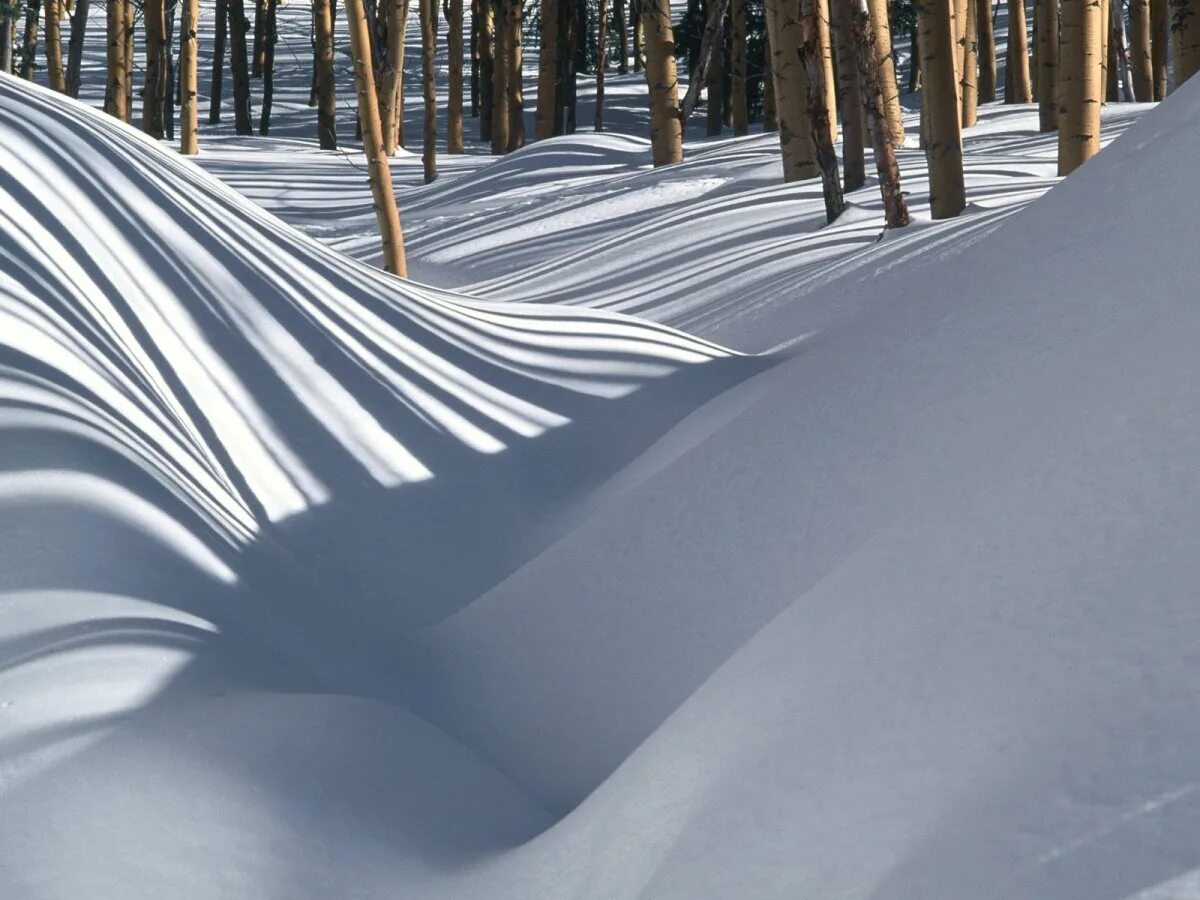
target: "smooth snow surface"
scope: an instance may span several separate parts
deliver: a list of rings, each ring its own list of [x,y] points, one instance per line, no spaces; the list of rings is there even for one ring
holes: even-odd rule
[[[978,208],[880,238],[873,198],[828,230],[815,227],[814,185],[773,185],[769,138],[706,142],[683,166],[649,172],[640,138],[576,135],[400,193],[417,263],[495,303],[395,280],[333,249],[371,257],[353,196],[316,229],[295,193],[255,180],[255,165],[302,168],[319,154],[222,142],[199,159],[308,236],[127,128],[38,89],[0,77],[0,896],[9,897],[787,898],[834,900],[1158,900],[1195,896],[1200,872],[1200,480],[1200,323],[1192,250],[1200,213],[1186,185],[1200,118],[1200,85],[1188,85],[1161,107],[1109,108],[1116,143],[1060,185],[1029,109],[988,108],[967,149]],[[787,344],[787,353],[746,358],[707,340],[749,351]],[[921,170],[910,157],[914,208],[922,203]],[[663,325],[584,307],[643,311]],[[504,204],[524,195],[528,214],[501,215]]]

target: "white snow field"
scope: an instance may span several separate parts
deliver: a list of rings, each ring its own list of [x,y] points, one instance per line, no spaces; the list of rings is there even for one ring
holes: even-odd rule
[[[836,225],[821,229],[815,185],[778,186],[772,136],[695,141],[684,164],[651,172],[641,136],[576,134],[494,161],[468,154],[428,188],[409,154],[394,166],[416,275],[440,290],[378,272],[366,191],[352,156],[306,150],[307,106],[295,103],[295,132],[265,139],[206,135],[198,166],[86,107],[0,75],[0,898],[814,898],[838,900],[1163,900],[1196,897],[1200,876],[1200,479],[1200,316],[1192,260],[1200,212],[1186,187],[1200,123],[1200,85],[1187,85],[1161,106],[1110,105],[1104,125],[1114,144],[1060,185],[1053,176],[1053,137],[1036,135],[1036,109],[990,106],[966,139],[972,207],[962,218],[881,235],[873,180]],[[917,213],[927,187],[917,150],[900,159]]]

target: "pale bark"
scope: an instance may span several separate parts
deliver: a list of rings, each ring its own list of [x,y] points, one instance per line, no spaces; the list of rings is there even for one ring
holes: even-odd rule
[[[558,107],[557,93],[560,44],[559,31],[560,17],[559,0],[541,0],[540,11],[540,43],[538,92],[535,123],[535,140],[542,140],[554,136]]]
[[[973,0],[976,4],[976,20],[978,27],[978,55],[979,65],[978,88],[978,103],[993,102],[996,98],[996,85],[997,71],[995,38],[993,25],[991,0]]]
[[[124,26],[125,48],[124,54],[125,76],[124,80],[126,97],[125,102],[125,121],[131,124],[133,112],[133,76],[135,60],[135,6],[133,0],[125,0],[124,7]]]
[[[892,55],[892,45],[887,0],[867,0],[873,37],[873,50],[879,70],[879,79],[888,125],[888,129],[893,146],[898,147],[902,146],[905,139],[905,133],[894,62]]]
[[[447,105],[447,151],[451,154],[460,154],[464,152],[463,121],[463,99],[464,95],[463,62],[463,38],[464,20],[463,0],[449,0],[448,12],[449,91]]]
[[[955,44],[951,5],[945,0],[916,0],[923,86],[922,102],[925,113],[925,132],[926,154],[929,168],[931,216],[935,219],[950,218],[959,214],[965,206],[961,131],[954,62]]]
[[[1151,32],[1151,0],[1130,0],[1130,72],[1135,100],[1142,102],[1148,102],[1154,99],[1154,81]]]
[[[974,126],[977,119],[978,90],[977,15],[978,6],[976,0],[965,0],[965,21],[963,25],[963,63],[960,82],[960,110],[963,128]]]
[[[1008,78],[1008,90],[1005,98],[1007,103],[1031,103],[1033,98],[1030,77],[1028,40],[1024,0],[1008,0],[1009,23],[1007,60]]]
[[[180,152],[184,155],[195,155],[198,151],[198,79],[197,66],[199,11],[199,0],[183,0],[181,24],[180,75],[181,80],[180,89]]]
[[[317,84],[317,134],[320,148],[324,150],[337,150],[336,119],[336,101],[335,86],[332,12],[330,0],[313,0],[315,9]]]
[[[399,123],[402,117],[402,95],[403,61],[409,6],[407,0],[387,0],[387,41],[384,57],[382,90],[380,94],[380,115],[385,151],[389,157],[396,151],[399,132]],[[333,58],[331,53],[330,64],[332,69]]]
[[[1101,58],[1101,38],[1102,18],[1100,4],[1092,0],[1062,0],[1060,53],[1058,175],[1068,175],[1099,150],[1100,124],[1100,110],[1103,88]]]
[[[435,0],[420,0],[419,15],[422,42],[422,73],[424,112],[423,143],[422,157],[424,181],[428,184],[437,178],[436,162],[436,143],[437,137],[436,112],[435,59],[436,49]]]
[[[45,0],[45,51],[49,84],[52,90],[61,93],[66,93],[66,82],[62,54],[62,45],[60,24],[61,18],[61,0]]]
[[[385,152],[375,84],[368,23],[362,0],[346,0],[345,5],[349,27],[351,51],[354,66],[359,115],[363,130],[363,149],[366,156],[374,207],[382,241],[385,269],[402,277],[407,275],[402,233],[387,156]]]
[[[800,52],[803,41],[803,34],[796,4],[783,0],[765,0],[765,10],[771,61],[770,65],[774,80],[774,94],[781,150],[784,182],[790,182],[817,177],[820,173],[816,158],[812,126],[809,114],[807,78]]]
[[[1112,35],[1112,25],[1110,15],[1111,6],[1108,0],[1096,0],[1099,4],[1101,20],[1101,47],[1100,56],[1102,68],[1101,75],[1102,103],[1116,99],[1117,86],[1116,81],[1116,70],[1113,43],[1111,39]]]
[[[641,0],[642,16],[646,60],[645,69],[651,104],[651,141],[653,163],[658,166],[682,161],[682,125],[679,106],[674,37],[668,0]]]
[[[876,32],[869,13],[867,0],[833,0],[849,9],[850,39],[855,48],[858,66],[858,81],[862,106],[871,138],[879,183],[885,210],[885,223],[888,228],[902,227],[910,223],[910,218],[901,188],[900,172],[893,145],[893,138],[888,125],[884,89],[881,79],[881,70],[877,62],[877,49],[874,45]]]
[[[1200,12],[1200,0],[1169,0],[1170,17],[1174,70],[1173,89],[1176,89],[1200,69],[1200,21],[1197,17]]]
[[[1059,0],[1036,0],[1035,9],[1037,40],[1038,80],[1039,127],[1042,132],[1055,131],[1058,126],[1058,103],[1057,99],[1059,38]]]

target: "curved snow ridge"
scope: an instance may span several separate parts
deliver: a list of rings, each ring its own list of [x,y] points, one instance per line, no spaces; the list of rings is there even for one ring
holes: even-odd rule
[[[9,77],[0,79],[0,326],[0,402],[5,428],[40,428],[86,438],[133,462],[232,543],[244,542],[266,521],[279,521],[330,499],[341,479],[389,487],[436,478],[444,458],[496,454],[596,412],[600,400],[623,397],[666,375],[738,354],[668,328],[615,315],[545,307],[483,304],[400,280],[342,257],[290,228],[150,140],[103,115]]]

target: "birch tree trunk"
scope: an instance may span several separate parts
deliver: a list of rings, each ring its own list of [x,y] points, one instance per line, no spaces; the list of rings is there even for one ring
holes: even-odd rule
[[[955,47],[951,5],[945,0],[917,0],[916,4],[921,52],[922,102],[925,115],[926,154],[930,173],[930,196],[931,214],[934,219],[950,218],[959,214],[965,206],[965,200],[959,103],[954,81],[955,75],[954,57]]]
[[[463,0],[449,0],[448,10],[449,91],[447,105],[447,151],[451,154],[460,154],[464,152],[463,121],[463,99],[464,95],[463,62],[463,36],[464,20]]]
[[[979,66],[978,89],[978,102],[983,103],[993,102],[996,98],[996,82],[997,72],[995,39],[992,16],[991,0],[976,0],[976,20],[978,27],[978,52]]]
[[[60,22],[61,18],[61,0],[45,0],[45,51],[49,84],[51,89],[60,93],[66,93],[66,82],[63,64]]]
[[[559,32],[560,17],[559,0],[541,0],[540,11],[540,42],[538,92],[535,125],[535,140],[542,140],[554,136],[559,104],[556,91],[558,86],[560,41]]]
[[[816,158],[812,126],[809,114],[807,78],[800,51],[803,44],[803,34],[796,4],[785,0],[765,0],[765,13],[769,38],[771,69],[774,79],[775,103],[782,157],[784,182],[791,182],[817,177],[820,173]]]
[[[333,21],[330,0],[313,0],[316,36],[317,94],[317,133],[319,145],[322,150],[336,150],[338,145],[336,131],[336,106],[333,39]]]
[[[419,12],[422,43],[422,71],[424,114],[422,163],[425,183],[430,183],[437,178],[436,161],[436,142],[437,138],[436,115],[435,58],[436,49],[435,0],[420,0]]]
[[[1130,0],[1130,71],[1135,99],[1140,102],[1148,102],[1154,99],[1154,81],[1151,30],[1151,0]]]
[[[387,157],[384,148],[371,53],[369,26],[362,0],[346,0],[345,5],[349,27],[351,50],[354,68],[359,114],[364,136],[363,148],[366,155],[374,208],[381,236],[386,271],[406,278],[407,272],[401,227]]]
[[[833,0],[849,10],[850,40],[854,46],[858,65],[858,81],[862,105],[871,137],[878,178],[885,211],[885,223],[888,228],[898,228],[909,224],[910,218],[901,188],[900,172],[893,145],[893,136],[888,125],[885,91],[878,62],[878,49],[874,45],[876,33],[869,11],[867,0]]]
[[[1005,99],[1007,103],[1032,103],[1032,89],[1030,80],[1029,53],[1024,0],[1008,0],[1009,25],[1008,34],[1007,68],[1009,81]]]
[[[668,0],[641,0],[642,15],[646,60],[645,69],[651,104],[651,139],[653,163],[658,166],[682,161],[682,125],[679,106],[674,37]]]
[[[199,7],[199,0],[183,0],[181,26],[180,67],[181,71],[180,151],[184,155],[195,155],[198,151],[198,74],[197,70]]]
[[[1037,38],[1039,125],[1040,131],[1047,132],[1058,130],[1058,103],[1057,98],[1059,41],[1059,0],[1036,0],[1035,10]]]
[[[1102,19],[1100,5],[1092,0],[1062,0],[1060,52],[1058,171],[1060,176],[1068,175],[1098,151],[1100,131],[1100,109],[1102,97],[1101,35]]]

